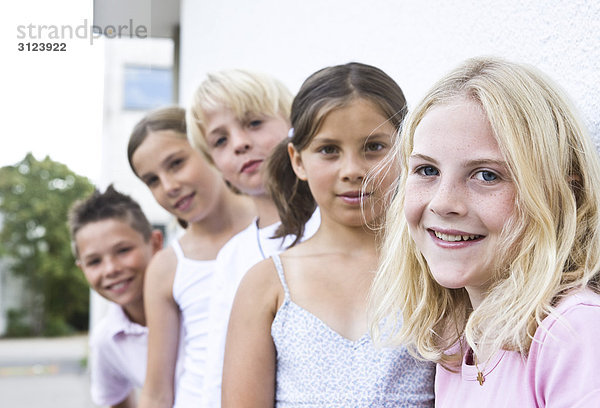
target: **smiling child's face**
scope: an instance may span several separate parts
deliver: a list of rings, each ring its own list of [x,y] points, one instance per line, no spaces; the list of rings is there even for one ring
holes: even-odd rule
[[[75,241],[78,251],[78,257],[77,264],[82,270],[92,289],[105,298],[118,304],[125,308],[132,305],[139,305],[143,298],[143,284],[146,269],[154,253],[160,248],[154,237],[146,241],[141,233],[134,229],[124,220],[111,218],[86,224],[75,234]]]
[[[410,157],[406,186],[405,213],[411,235],[426,260],[434,278],[440,285],[449,288],[466,288],[474,308],[479,304],[492,281],[494,255],[498,252],[502,229],[513,214],[515,202],[515,186],[509,175],[508,168],[484,111],[477,102],[464,98],[459,98],[449,103],[433,107],[423,118],[415,130],[413,149]]]

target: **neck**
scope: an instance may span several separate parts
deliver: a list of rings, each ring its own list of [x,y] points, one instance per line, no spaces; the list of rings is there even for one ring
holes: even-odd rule
[[[465,287],[469,296],[469,297],[473,310],[476,310],[484,299],[485,297],[484,290],[480,287]]]
[[[342,225],[330,219],[321,212],[321,225],[311,240],[326,242],[325,246],[333,251],[338,251],[359,255],[378,254],[377,233],[365,225],[351,226]]]
[[[276,207],[274,203],[269,196],[265,195],[251,197],[254,203],[257,211],[258,219],[258,227],[261,228],[268,226],[280,221],[278,212]]]
[[[251,220],[255,215],[255,211],[252,207],[252,203],[247,197],[233,193],[228,188],[224,188],[221,198],[214,205],[213,211],[208,214],[201,220],[191,223],[188,227],[188,231],[194,235],[211,236],[222,234],[236,233],[249,224]]]
[[[123,310],[129,319],[133,322],[138,324],[142,326],[146,326],[146,322],[145,311],[143,303],[143,297],[140,300],[122,307]]]

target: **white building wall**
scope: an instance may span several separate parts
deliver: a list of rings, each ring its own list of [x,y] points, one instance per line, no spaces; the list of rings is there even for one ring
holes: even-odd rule
[[[171,40],[149,39],[105,40],[105,63],[104,112],[102,146],[102,172],[100,184],[102,190],[112,183],[116,189],[130,195],[139,202],[146,215],[152,223],[168,224],[171,219],[170,215],[156,203],[149,190],[133,173],[129,165],[127,157],[127,147],[130,134],[136,123],[144,117],[147,111],[141,110],[124,110],[124,90],[125,66],[132,65],[159,68],[171,68],[173,64],[173,45]]]
[[[181,47],[180,100],[183,107],[188,105],[194,89],[208,71],[239,67],[264,71],[280,77],[295,93],[307,75],[322,67],[352,61],[359,61],[380,67],[396,80],[404,91],[410,105],[414,105],[436,80],[466,58],[481,55],[494,55],[537,66],[565,88],[589,125],[596,143],[600,148],[600,2],[596,0],[507,0],[497,1],[475,0],[381,0],[359,1],[337,0],[253,0],[182,0],[181,17]]]

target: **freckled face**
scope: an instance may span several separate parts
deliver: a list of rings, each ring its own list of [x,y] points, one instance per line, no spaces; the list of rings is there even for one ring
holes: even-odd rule
[[[322,222],[330,220],[349,226],[361,226],[381,216],[383,212],[383,196],[397,176],[397,171],[391,169],[385,176],[373,183],[366,183],[363,190],[363,180],[385,157],[390,150],[395,129],[386,119],[375,104],[363,99],[356,99],[346,106],[332,111],[325,118],[320,128],[307,147],[298,153],[291,144],[288,148],[294,169],[299,178],[307,181],[313,196],[320,207]]]
[[[231,109],[221,108],[206,112],[206,139],[210,155],[225,179],[242,192],[254,196],[265,194],[262,170],[263,164],[277,144],[287,136],[290,126],[288,121],[280,116],[269,116],[262,114],[249,113],[243,118],[237,118]]]
[[[412,237],[425,258],[435,280],[441,285],[448,288],[466,287],[474,307],[479,304],[491,282],[493,268],[491,262],[497,250],[502,229],[514,212],[515,200],[515,187],[488,120],[480,105],[468,99],[461,98],[447,104],[434,107],[424,117],[415,130],[413,151],[409,159],[409,171],[406,184],[405,214]]]

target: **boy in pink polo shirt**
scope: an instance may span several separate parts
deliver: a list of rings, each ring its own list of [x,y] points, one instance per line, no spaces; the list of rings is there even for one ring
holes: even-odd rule
[[[76,263],[82,270],[92,289],[111,302],[108,313],[93,330],[90,337],[91,391],[93,403],[99,405],[123,408],[136,407],[136,388],[141,388],[145,380],[147,352],[147,330],[143,299],[143,285],[146,268],[154,254],[162,247],[163,237],[161,232],[152,228],[140,207],[133,199],[109,186],[104,193],[96,192],[85,200],[75,203],[69,213],[69,224]]]

